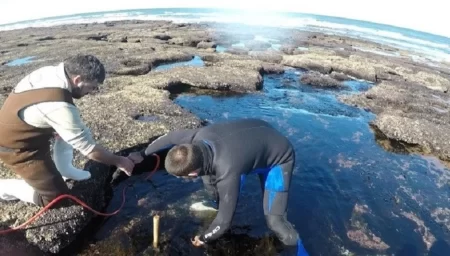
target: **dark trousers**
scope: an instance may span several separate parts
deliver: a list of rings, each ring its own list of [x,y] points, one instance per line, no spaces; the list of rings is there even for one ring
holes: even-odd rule
[[[57,197],[62,194],[69,194],[70,190],[57,169],[51,157],[50,150],[44,150],[32,152],[19,152],[3,150],[0,150],[0,158],[5,165],[21,177],[27,183],[34,188],[35,192],[33,201],[37,205],[42,207],[48,204]],[[64,206],[69,202],[67,198],[54,206],[54,208]]]

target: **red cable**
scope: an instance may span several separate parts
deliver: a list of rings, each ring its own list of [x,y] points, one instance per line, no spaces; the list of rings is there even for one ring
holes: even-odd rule
[[[120,211],[123,207],[126,201],[126,196],[125,196],[127,188],[128,187],[124,187],[122,195],[122,203],[119,209],[111,213],[102,213],[97,211],[93,209],[85,203],[76,197],[68,194],[64,194],[59,196],[53,200],[36,214],[34,216],[24,223],[16,227],[4,230],[0,230],[0,235],[5,234],[16,231],[26,226],[35,220],[52,206],[59,201],[65,198],[67,198],[71,199],[92,212],[98,215],[105,216],[112,216],[120,212]],[[145,179],[147,180],[148,179],[155,173],[159,166],[160,162],[160,158],[157,154],[152,154],[157,158],[157,162],[155,167]]]

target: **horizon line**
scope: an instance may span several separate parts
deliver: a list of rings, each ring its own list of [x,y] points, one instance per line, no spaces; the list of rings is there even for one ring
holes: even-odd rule
[[[112,10],[104,11],[100,11],[84,12],[62,15],[48,16],[39,18],[24,20],[17,21],[8,23],[1,23],[0,27],[20,24],[30,22],[48,19],[56,19],[66,17],[76,16],[90,14],[110,13],[121,12],[125,12],[145,10],[160,10],[164,9],[168,10],[173,9],[192,9],[215,10],[223,10],[244,11],[249,12],[249,10],[240,8],[232,7],[225,7],[219,8],[215,7],[153,7],[155,8],[121,9]],[[338,16],[327,15],[292,11],[281,11],[259,10],[258,9],[250,12],[268,12],[276,14],[299,14],[315,16],[320,17],[328,17],[347,20],[352,21],[361,21],[377,25],[380,25],[407,30],[445,38],[450,40],[450,36],[443,35],[416,29],[398,26],[385,23],[370,21],[366,20],[362,20]]]

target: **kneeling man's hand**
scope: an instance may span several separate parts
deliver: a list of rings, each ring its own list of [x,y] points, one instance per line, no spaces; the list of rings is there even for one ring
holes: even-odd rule
[[[204,245],[204,241],[203,243],[200,239],[200,236],[195,236],[193,240],[191,240],[192,244],[197,247]]]
[[[139,152],[133,152],[128,155],[128,158],[136,164],[137,164],[141,163],[144,159],[143,158]]]
[[[124,172],[129,176],[131,176],[135,165],[134,165],[133,161],[126,157],[124,157],[120,156],[120,159],[118,163],[117,164],[117,168]]]

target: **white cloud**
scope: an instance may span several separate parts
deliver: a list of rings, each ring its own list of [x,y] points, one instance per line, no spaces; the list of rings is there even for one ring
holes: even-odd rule
[[[450,23],[450,18],[444,5],[445,1],[440,0],[412,1],[381,0],[373,1],[341,0],[340,1],[328,0],[300,1],[302,0],[258,0],[255,5],[245,0],[189,0],[166,0],[162,1],[142,0],[112,1],[76,0],[72,1],[50,0],[24,0],[20,1],[0,0],[0,24],[45,17],[88,12],[128,9],[153,8],[178,7],[237,8],[251,10],[287,11],[300,12],[342,17],[376,22],[403,27],[444,35],[450,37],[450,30],[445,26]]]

